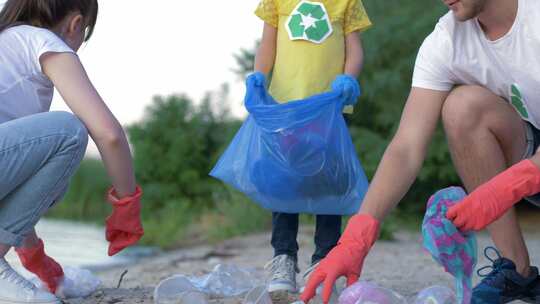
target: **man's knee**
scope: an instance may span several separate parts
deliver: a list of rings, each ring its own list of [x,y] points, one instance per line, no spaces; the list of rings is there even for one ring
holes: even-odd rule
[[[442,118],[446,133],[450,136],[455,135],[461,136],[471,132],[474,128],[481,127],[484,122],[484,117],[489,104],[493,102],[497,97],[485,88],[477,86],[458,86],[450,93],[445,102],[442,111]]]

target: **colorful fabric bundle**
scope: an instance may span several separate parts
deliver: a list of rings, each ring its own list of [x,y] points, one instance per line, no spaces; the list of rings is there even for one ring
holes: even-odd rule
[[[423,243],[424,248],[429,251],[438,264],[444,267],[445,271],[451,274],[455,279],[455,284],[459,303],[465,304],[469,304],[471,300],[472,290],[472,276],[477,260],[477,242],[474,234],[463,234],[446,218],[446,214],[449,208],[457,203],[465,197],[466,193],[462,188],[456,187],[450,187],[437,192],[429,199],[422,227]]]

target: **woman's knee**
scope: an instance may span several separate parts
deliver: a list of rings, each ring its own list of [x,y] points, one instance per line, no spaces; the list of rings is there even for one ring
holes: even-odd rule
[[[86,126],[74,115],[68,112],[59,111],[57,112],[50,112],[50,117],[53,123],[59,127],[62,131],[62,132],[67,134],[66,140],[69,145],[74,147],[78,150],[86,150],[88,142],[88,132]]]

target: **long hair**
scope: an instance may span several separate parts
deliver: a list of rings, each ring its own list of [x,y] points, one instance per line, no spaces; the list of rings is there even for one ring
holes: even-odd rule
[[[0,33],[7,28],[18,25],[28,25],[50,29],[58,25],[69,14],[73,12],[80,12],[84,18],[87,25],[84,41],[88,41],[92,35],[95,27],[98,13],[98,0],[8,0],[0,12]]]

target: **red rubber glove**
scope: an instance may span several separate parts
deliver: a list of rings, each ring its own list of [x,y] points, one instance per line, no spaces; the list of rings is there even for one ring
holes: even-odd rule
[[[55,293],[57,288],[63,277],[64,273],[61,266],[54,260],[51,257],[47,256],[44,250],[44,242],[39,238],[39,245],[33,248],[17,248],[15,250],[23,266],[29,271],[33,273],[46,285],[50,292]]]
[[[114,189],[111,189],[108,193],[108,199],[113,207],[113,212],[106,220],[106,240],[110,242],[110,244],[108,252],[109,256],[113,256],[127,247],[137,243],[144,233],[143,227],[141,222],[140,215],[141,206],[140,201],[142,194],[141,188],[137,186],[135,194],[121,199],[116,197]]]
[[[518,202],[525,197],[540,193],[540,169],[531,160],[524,160],[502,172],[487,182],[481,185],[466,197],[459,203],[450,208],[447,213],[447,218],[452,221],[457,228],[464,232],[473,230],[476,231],[482,230],[502,216]]]
[[[304,291],[301,296],[301,300],[307,303],[316,295],[316,290],[319,285],[324,282],[324,285],[322,297],[325,304],[329,301],[334,283],[340,276],[347,276],[347,285],[350,286],[358,280],[362,270],[363,262],[369,251],[378,237],[380,223],[370,215],[362,214],[354,216],[350,219],[346,228],[336,247],[330,251],[326,258],[321,261],[319,265],[311,275]]]

